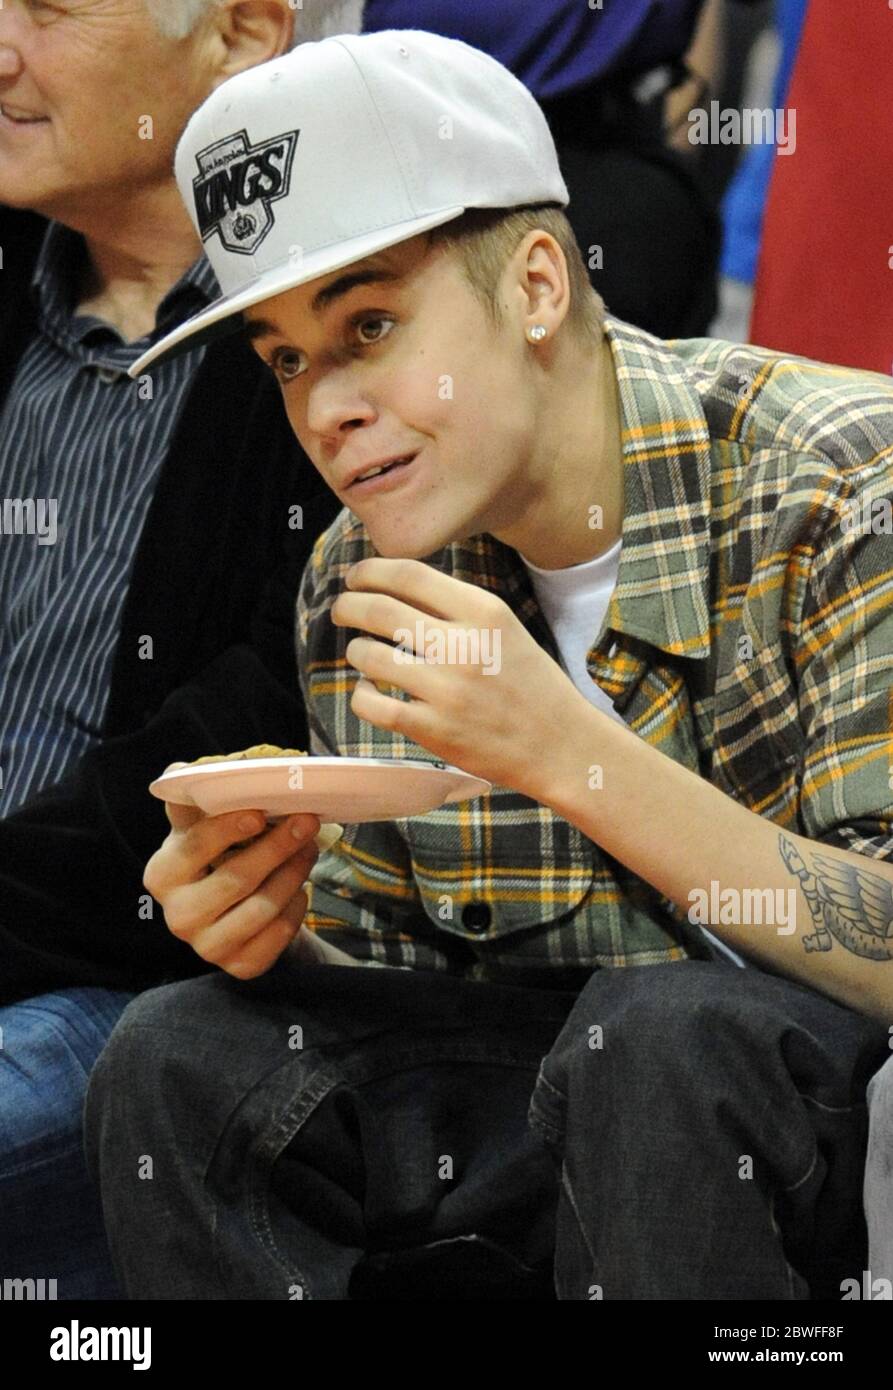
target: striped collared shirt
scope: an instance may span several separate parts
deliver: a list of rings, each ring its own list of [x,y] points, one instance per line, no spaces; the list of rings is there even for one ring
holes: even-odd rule
[[[893,858],[893,539],[889,528],[893,477],[893,385],[888,379],[711,339],[663,342],[620,321],[606,322],[620,396],[624,498],[621,557],[616,588],[588,655],[588,670],[635,733],[755,812],[798,834],[875,858]],[[343,840],[313,868],[309,926],[365,962],[457,971],[473,977],[571,985],[594,967],[655,963],[710,951],[687,915],[553,812],[501,786],[485,797],[407,820],[348,826]],[[357,676],[344,655],[353,632],[330,624],[329,611],[352,564],[375,552],[362,525],[346,508],[318,541],[301,583],[297,630],[299,671],[310,714],[313,753],[434,759],[427,750],[356,719],[348,704]],[[559,656],[518,554],[488,535],[448,546],[428,560],[440,570],[499,594],[554,659]]]
[[[49,224],[30,283],[37,310],[37,328],[23,356],[0,414],[0,814],[7,815],[62,774],[100,736],[109,690],[112,663],[133,558],[174,427],[204,349],[164,363],[153,373],[150,397],[145,379],[135,383],[126,376],[127,368],[158,335],[205,305],[218,291],[207,259],[201,256],[159,303],[154,333],[130,344],[97,316],[76,313],[76,290],[86,254],[82,237],[58,223]]]

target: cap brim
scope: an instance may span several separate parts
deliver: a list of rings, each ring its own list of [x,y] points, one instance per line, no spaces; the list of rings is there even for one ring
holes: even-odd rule
[[[466,208],[459,206],[440,210],[424,217],[378,229],[305,255],[297,262],[291,261],[264,272],[243,289],[221,298],[180,325],[139,357],[128,369],[128,375],[133,379],[140,375],[148,366],[181,354],[197,346],[238,331],[242,324],[233,318],[249,307],[358,261],[444,223],[462,214]]]

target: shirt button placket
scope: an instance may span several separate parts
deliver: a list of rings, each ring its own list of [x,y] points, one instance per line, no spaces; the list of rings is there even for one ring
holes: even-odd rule
[[[123,374],[120,370],[113,368],[98,365],[94,368],[97,379],[104,384],[111,384],[119,380]]]

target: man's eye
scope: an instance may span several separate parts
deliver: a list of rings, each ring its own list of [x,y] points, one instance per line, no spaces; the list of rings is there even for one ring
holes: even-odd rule
[[[270,365],[275,374],[280,381],[291,381],[304,371],[303,354],[297,350],[286,348],[278,348],[272,355]]]
[[[362,344],[369,345],[381,341],[390,332],[394,325],[394,319],[381,315],[364,318],[356,322],[354,326]]]

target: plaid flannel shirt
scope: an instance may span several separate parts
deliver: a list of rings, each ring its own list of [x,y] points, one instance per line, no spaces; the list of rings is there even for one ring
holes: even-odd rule
[[[619,573],[607,613],[588,653],[588,670],[635,733],[760,815],[803,836],[877,859],[893,858],[893,537],[879,525],[867,529],[872,503],[893,497],[893,384],[883,377],[715,340],[662,341],[611,318],[605,326],[617,373],[621,411],[624,505]],[[454,971],[475,978],[557,987],[574,986],[596,967],[656,963],[712,953],[687,915],[561,817],[507,788],[495,785],[490,795],[410,819],[350,826],[335,849],[321,856],[312,873],[307,926],[366,963]],[[357,675],[344,656],[352,631],[333,626],[328,615],[350,565],[375,552],[363,526],[346,508],[319,539],[304,574],[298,604],[297,659],[315,754],[437,759],[410,741],[360,722],[349,707]],[[439,550],[427,563],[499,594],[556,661],[558,652],[517,553],[486,534]],[[591,495],[579,499],[584,508],[601,494],[595,470]]]

